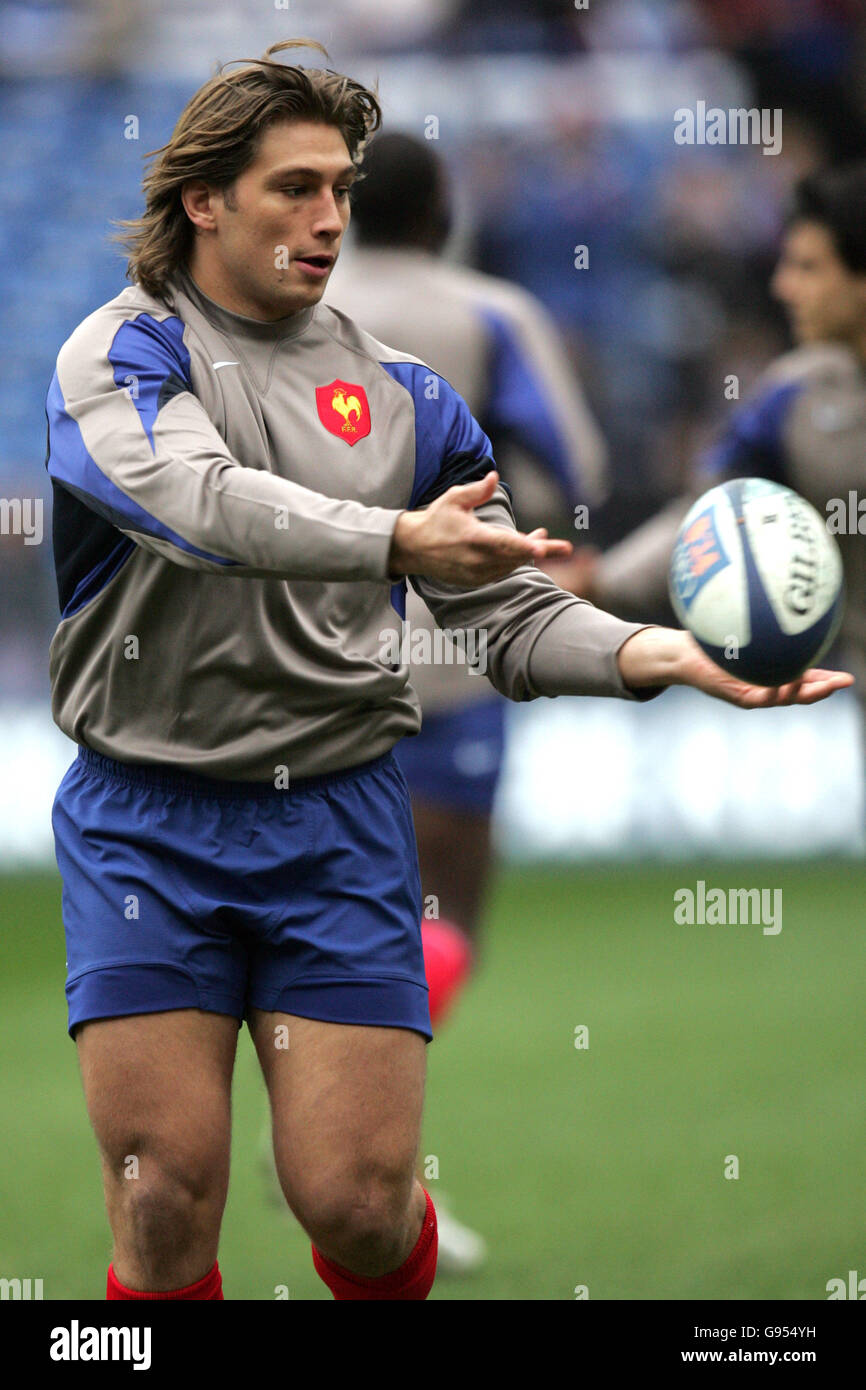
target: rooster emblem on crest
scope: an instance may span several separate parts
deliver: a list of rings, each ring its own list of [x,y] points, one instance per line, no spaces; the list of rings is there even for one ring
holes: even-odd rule
[[[341,415],[344,421],[342,428],[343,432],[355,432],[357,428],[357,423],[362,417],[362,407],[357,395],[346,395],[345,389],[339,388],[334,391],[331,400],[332,409]],[[354,423],[351,421],[354,414]]]

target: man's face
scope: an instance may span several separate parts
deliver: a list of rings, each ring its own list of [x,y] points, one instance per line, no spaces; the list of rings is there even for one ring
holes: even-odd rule
[[[319,302],[329,278],[350,218],[349,193],[355,174],[344,138],[335,126],[307,121],[281,121],[265,129],[254,160],[225,195],[215,192],[203,193],[204,185],[196,185],[195,207],[206,210],[204,223],[200,222],[190,269],[205,290],[237,312],[268,321],[282,318]]]
[[[786,234],[780,258],[771,283],[772,292],[785,306],[797,342],[831,341],[852,342],[862,340],[866,326],[866,276],[852,272],[840,258],[829,230],[818,222],[801,221],[793,224]]]

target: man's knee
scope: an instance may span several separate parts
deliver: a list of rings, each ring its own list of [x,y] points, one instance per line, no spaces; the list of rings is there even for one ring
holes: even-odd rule
[[[104,1160],[107,1208],[115,1237],[150,1259],[159,1260],[166,1253],[188,1248],[211,1236],[219,1227],[227,1189],[227,1168],[218,1154],[187,1155],[181,1162],[175,1155],[171,1159],[145,1151],[139,1155],[129,1151],[122,1159]]]
[[[305,1194],[296,1210],[296,1215],[318,1249],[334,1261],[360,1273],[380,1273],[394,1268],[400,1263],[405,1252],[413,1191],[413,1172],[410,1164],[407,1169],[380,1169],[335,1181],[326,1188],[313,1189]]]

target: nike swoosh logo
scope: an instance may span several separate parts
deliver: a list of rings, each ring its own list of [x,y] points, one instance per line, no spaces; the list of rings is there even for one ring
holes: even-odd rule
[[[214,369],[218,369],[222,367],[235,365],[239,365],[239,363],[235,361],[220,361],[212,363]]]

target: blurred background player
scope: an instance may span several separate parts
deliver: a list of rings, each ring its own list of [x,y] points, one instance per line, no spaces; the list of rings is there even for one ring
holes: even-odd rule
[[[786,311],[796,346],[769,364],[747,401],[735,408],[728,426],[696,465],[694,487],[600,556],[588,548],[577,551],[571,569],[573,589],[619,615],[663,611],[667,600],[667,570],[676,532],[691,503],[706,489],[733,477],[762,476],[790,487],[808,499],[828,521],[842,552],[847,596],[840,637],[862,707],[866,694],[866,505],[858,516],[855,503],[866,498],[866,162],[815,172],[796,184],[771,289]],[[844,504],[845,528],[837,531],[838,504]]]
[[[427,361],[461,393],[493,443],[501,473],[513,491],[516,513],[525,524],[548,526],[552,535],[573,529],[575,506],[599,504],[606,491],[606,451],[554,322],[534,296],[510,282],[454,264],[442,256],[453,222],[446,169],[427,141],[389,132],[372,141],[353,199],[354,250],[336,269],[325,298],[375,336]],[[413,682],[423,709],[421,734],[401,742],[397,755],[411,790],[425,905],[422,935],[433,1026],[441,1025],[477,963],[479,929],[492,858],[492,810],[504,756],[506,703],[483,676],[455,658],[454,664],[413,664]],[[484,1241],[450,1214],[439,1193],[439,1271],[467,1272],[484,1260]],[[404,613],[409,634],[436,627],[428,609],[410,587]],[[568,561],[543,566],[556,578],[568,575]]]

